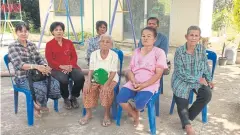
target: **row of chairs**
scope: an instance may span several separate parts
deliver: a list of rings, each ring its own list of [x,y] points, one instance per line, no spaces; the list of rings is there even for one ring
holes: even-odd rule
[[[155,93],[148,103],[147,105],[148,109],[148,114],[150,130],[151,134],[154,135],[156,134],[156,127],[155,116],[159,116],[160,110],[160,103],[159,105],[160,97],[160,93],[163,93],[163,76],[160,82],[160,87],[157,93]],[[30,90],[22,89],[17,87],[13,82],[12,77],[11,76],[11,81],[13,86],[14,92],[14,102],[15,114],[17,114],[18,108],[18,92],[23,92],[26,96],[27,110],[28,126],[32,126],[34,122],[33,107],[33,102]],[[116,95],[118,94],[121,80],[121,75],[119,76],[119,81],[115,88],[114,89],[114,101],[112,107],[112,115],[114,120],[116,120],[116,125],[120,127],[120,122],[121,118],[122,110],[121,106],[117,104],[116,99]],[[211,51],[207,50],[207,53],[208,59],[212,61],[212,77],[213,77],[217,59],[217,57],[216,53]],[[111,49],[114,51],[118,54],[119,59],[120,63],[120,75],[121,73],[122,75],[123,58],[124,56],[122,51],[117,49]],[[205,124],[207,121],[207,106],[205,106],[202,112],[202,120]],[[4,60],[10,74],[8,56],[6,55],[5,54]],[[174,114],[173,113],[175,102],[174,98],[173,97],[170,110],[170,114]],[[54,100],[54,109],[57,113],[58,111],[58,100]],[[189,103],[190,105],[193,101],[194,94],[192,90],[189,99]],[[86,114],[86,110],[87,109],[83,108],[82,113],[84,115]]]

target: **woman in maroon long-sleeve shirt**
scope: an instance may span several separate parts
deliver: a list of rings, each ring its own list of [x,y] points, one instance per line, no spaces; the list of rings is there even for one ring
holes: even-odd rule
[[[60,86],[61,94],[64,99],[64,106],[66,109],[77,108],[79,107],[79,103],[77,101],[77,97],[81,96],[80,95],[80,91],[83,87],[85,79],[83,73],[82,73],[80,68],[77,64],[77,55],[74,47],[72,42],[70,40],[63,38],[63,36],[65,28],[64,24],[60,22],[55,22],[51,24],[50,29],[51,32],[54,37],[53,39],[46,44],[45,54],[49,65],[53,68],[52,72],[52,76],[57,79],[60,83]],[[68,89],[69,77],[74,81],[74,84],[71,91],[71,96],[69,100],[69,93]]]

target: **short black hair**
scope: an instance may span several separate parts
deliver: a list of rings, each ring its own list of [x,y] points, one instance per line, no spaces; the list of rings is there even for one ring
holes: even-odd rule
[[[65,30],[65,25],[61,22],[53,22],[50,26],[50,32],[52,33],[57,26],[60,26],[64,32]]]
[[[23,29],[24,26],[28,32],[30,29],[28,24],[24,22],[20,22],[16,24],[15,28],[15,32],[20,31]]]
[[[147,24],[149,20],[156,20],[157,22],[158,27],[159,25],[159,19],[155,17],[149,17],[147,20]]]
[[[201,35],[201,30],[199,26],[193,26],[195,25],[191,26],[187,29],[187,35],[191,33],[189,32],[192,30],[198,30],[200,35]]]
[[[151,27],[146,27],[142,29],[141,34],[141,36],[144,30],[148,30],[152,32],[155,38],[156,38],[157,34],[157,30]]]
[[[96,24],[96,29],[98,32],[100,26],[101,27],[103,24],[106,28],[106,32],[108,28],[107,27],[107,22],[103,21],[97,21]]]

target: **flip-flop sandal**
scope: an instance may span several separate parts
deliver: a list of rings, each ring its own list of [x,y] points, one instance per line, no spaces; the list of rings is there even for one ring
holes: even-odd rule
[[[45,113],[49,113],[50,112],[49,108],[42,108],[41,107],[40,112]]]
[[[64,105],[64,108],[68,110],[71,110],[73,108],[70,106]]]
[[[87,120],[83,118],[81,119],[77,122],[81,125],[84,125],[88,124],[91,118],[88,118]]]
[[[64,108],[68,110],[72,109],[71,102],[69,101],[70,102],[65,103],[67,102],[64,102]]]
[[[139,122],[136,124],[134,120],[134,125],[132,126],[137,127],[139,127],[137,126],[141,123]]]
[[[103,127],[107,127],[111,125],[111,120],[109,119],[105,120],[107,119],[103,119],[102,124]]]

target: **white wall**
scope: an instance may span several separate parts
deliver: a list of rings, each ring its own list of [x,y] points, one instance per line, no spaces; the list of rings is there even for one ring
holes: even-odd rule
[[[185,40],[184,36],[186,33],[188,27],[192,25],[199,25],[202,30],[202,36],[206,37],[211,36],[212,10],[213,12],[213,0],[172,0],[171,6],[170,25],[170,32],[169,39],[170,45],[174,46],[178,46],[184,44]],[[109,18],[109,0],[95,0],[95,6],[94,11],[95,9],[94,28],[92,25],[92,0],[84,0],[84,31],[92,32],[93,29],[95,29],[95,22],[99,20],[105,20],[108,24]],[[123,13],[116,13],[115,21],[114,23],[112,35],[115,40],[123,40]],[[44,0],[40,0],[39,3],[40,8],[41,26],[43,26],[44,21],[47,10],[49,5],[49,1]],[[55,16],[53,12],[51,12],[48,21],[45,31],[49,31],[50,24],[54,21],[61,21],[66,24],[66,17],[59,16]],[[76,31],[80,31],[81,27],[80,17],[72,16],[73,25]],[[115,2],[116,1],[112,0],[111,7],[111,15],[114,8]],[[118,10],[120,9],[118,5]]]
[[[212,35],[212,20],[213,6],[214,0],[201,0],[200,10],[199,25],[201,29],[202,33],[201,36],[204,37],[211,37]]]
[[[84,31],[92,32],[93,28],[95,30],[95,25],[96,21],[101,20],[103,20],[109,23],[109,0],[95,0],[95,5],[94,10],[95,15],[94,20],[94,28],[93,26],[92,21],[92,1],[90,0],[85,0],[84,3],[84,14],[83,21]],[[115,40],[122,40],[123,38],[123,16],[121,13],[117,13],[115,19],[112,35]],[[43,27],[44,22],[47,11],[50,3],[46,0],[39,0],[40,15],[41,25]],[[52,22],[56,21],[60,21],[67,25],[66,16],[55,16],[54,13],[55,12],[51,12],[49,16],[47,25],[46,26],[45,32],[49,32],[49,28]],[[81,25],[80,16],[71,16],[72,21],[74,26],[75,31],[79,32],[80,30],[81,32]],[[113,12],[115,1],[112,1],[111,6],[112,7],[111,12]],[[53,5],[52,10],[53,11],[54,7]],[[71,28],[70,26],[70,30],[71,32]],[[95,33],[96,35],[96,30]]]
[[[183,44],[185,43],[185,39],[184,35],[186,34],[187,30],[188,27],[192,25],[199,25],[200,4],[200,2],[202,0],[172,0],[172,4],[170,18],[170,37],[169,39],[170,45],[174,46],[178,46]]]

